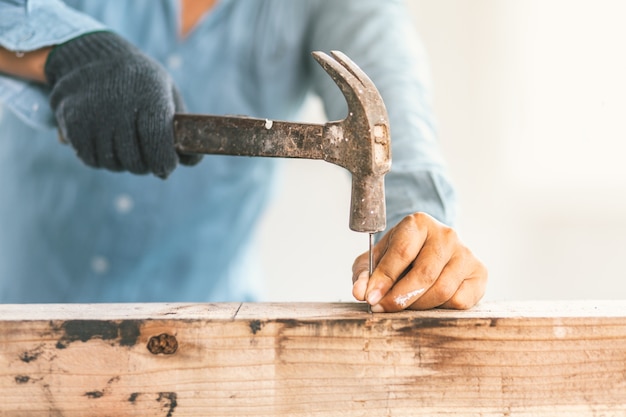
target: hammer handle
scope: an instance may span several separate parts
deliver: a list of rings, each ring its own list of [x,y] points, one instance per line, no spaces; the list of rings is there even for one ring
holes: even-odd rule
[[[362,157],[363,148],[357,147],[358,143],[345,139],[343,129],[339,123],[316,124],[296,123],[246,117],[178,114],[174,118],[175,147],[179,153],[300,158],[325,160],[348,169],[352,174],[352,187],[350,221],[349,227],[355,231],[372,233],[384,230],[386,225],[384,182],[383,175],[361,170],[357,173],[349,168],[360,168],[367,159]]]
[[[326,159],[321,145],[325,125],[296,123],[244,117],[183,114],[177,114],[174,120],[175,146],[180,153],[278,157],[317,159]]]

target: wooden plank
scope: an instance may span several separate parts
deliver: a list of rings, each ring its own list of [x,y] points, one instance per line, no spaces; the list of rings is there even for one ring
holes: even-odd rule
[[[100,305],[0,305],[0,416],[409,416],[570,416],[626,416],[626,302],[484,303],[467,312],[440,310],[369,315],[361,303],[309,304],[136,304]]]

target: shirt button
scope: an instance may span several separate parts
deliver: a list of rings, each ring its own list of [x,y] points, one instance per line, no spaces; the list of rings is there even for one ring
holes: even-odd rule
[[[109,267],[109,262],[105,257],[101,256],[96,256],[92,258],[91,263],[91,267],[94,272],[98,274],[103,274],[108,271]]]
[[[127,194],[119,194],[114,200],[114,206],[116,211],[121,214],[125,214],[130,212],[134,206],[134,202],[132,198]]]
[[[182,59],[179,55],[173,54],[175,55],[170,55],[167,59],[167,65],[171,70],[175,70],[179,69],[182,65]]]
[[[37,112],[39,108],[39,104],[38,103],[34,103],[36,104],[33,104],[32,109],[33,112]]]

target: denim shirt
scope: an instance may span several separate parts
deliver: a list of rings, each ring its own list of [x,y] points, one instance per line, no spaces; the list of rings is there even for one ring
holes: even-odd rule
[[[49,87],[0,74],[0,302],[113,302],[258,300],[263,287],[255,238],[255,227],[272,196],[280,169],[280,159],[208,155],[195,167],[178,167],[167,180],[85,167],[69,146],[58,143],[54,118],[48,103]],[[311,51],[341,50],[351,57],[373,80],[385,100],[390,119],[393,162],[391,171],[386,177],[388,228],[412,212],[424,211],[449,224],[454,219],[454,194],[446,175],[433,127],[427,64],[403,3],[395,0],[221,0],[183,40],[179,35],[180,9],[177,0],[38,1],[0,0],[0,45],[17,53],[64,42],[82,34],[104,29],[115,31],[161,63],[171,74],[182,93],[189,112],[294,120],[308,93],[320,95],[329,120],[342,119],[348,110],[344,98],[334,83],[310,56]]]

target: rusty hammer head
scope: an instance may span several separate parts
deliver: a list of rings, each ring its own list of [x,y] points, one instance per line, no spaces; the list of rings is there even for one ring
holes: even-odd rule
[[[391,149],[389,124],[387,112],[381,96],[371,80],[358,66],[343,53],[333,50],[330,56],[321,52],[313,52],[313,56],[339,87],[348,104],[348,115],[342,121],[330,122],[325,125],[323,137],[325,155],[324,159],[348,169],[352,175],[352,188],[350,222],[349,226],[353,231],[374,233],[384,230],[386,226],[386,217],[384,183],[384,176],[391,168]]]

